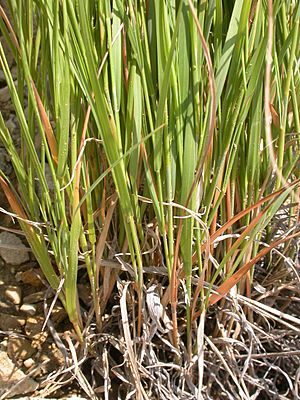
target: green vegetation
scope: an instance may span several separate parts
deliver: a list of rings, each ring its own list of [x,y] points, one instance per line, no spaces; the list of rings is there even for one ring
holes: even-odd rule
[[[273,243],[280,246],[281,252],[292,260],[296,258],[296,246],[292,238],[299,233],[296,223],[299,181],[300,128],[299,111],[300,100],[299,35],[300,1],[273,1],[273,19],[270,15],[272,3],[263,0],[234,2],[178,0],[163,1],[107,0],[10,0],[11,19],[9,23],[1,9],[0,29],[12,49],[18,69],[17,85],[13,80],[3,49],[0,44],[0,61],[20,125],[21,151],[17,150],[3,118],[0,114],[0,138],[11,158],[18,184],[14,187],[8,177],[1,174],[0,183],[19,222],[46,278],[54,290],[61,288],[59,295],[80,341],[84,341],[89,324],[95,319],[98,334],[102,332],[103,317],[116,284],[131,292],[127,298],[131,338],[142,336],[147,322],[146,299],[147,288],[154,284],[162,288],[161,301],[168,316],[173,348],[173,362],[182,365],[198,356],[200,382],[204,366],[201,351],[205,341],[204,332],[216,337],[223,328],[223,335],[232,338],[240,323],[233,318],[225,318],[221,308],[240,295],[251,297],[254,265],[261,262],[271,274],[274,266],[271,250]],[[78,267],[87,270],[93,301],[88,319],[82,315],[77,292]],[[214,315],[221,322],[212,328],[206,327],[206,312],[218,300],[220,307]],[[286,206],[290,209],[282,231],[277,232],[274,215]],[[247,389],[236,381],[242,398],[246,398]],[[245,306],[245,313],[253,323],[253,312]],[[272,64],[265,62],[270,47]],[[47,169],[52,179],[45,179]]]

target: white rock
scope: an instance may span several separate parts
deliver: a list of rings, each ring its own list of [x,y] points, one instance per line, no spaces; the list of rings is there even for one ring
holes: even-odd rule
[[[19,287],[15,286],[8,286],[5,291],[5,295],[7,299],[13,303],[13,304],[18,305],[21,303],[21,297],[22,295],[21,290]]]
[[[28,368],[32,367],[35,363],[35,361],[31,358],[27,358],[29,359],[26,359],[23,363],[26,368]]]
[[[19,237],[12,233],[8,232],[2,232],[0,235],[0,255],[7,264],[18,265],[25,263],[29,260],[29,255],[25,245],[24,245]]]
[[[22,311],[28,314],[29,315],[35,315],[36,311],[36,306],[32,304],[25,304],[27,303],[23,304],[20,308],[20,311]]]

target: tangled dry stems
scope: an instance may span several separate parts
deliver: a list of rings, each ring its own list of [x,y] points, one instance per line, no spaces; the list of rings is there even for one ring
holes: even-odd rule
[[[286,269],[285,280],[281,285],[276,285],[263,268],[259,268],[255,278],[264,284],[264,294],[254,289],[252,299],[233,293],[227,296],[221,307],[217,305],[209,308],[205,316],[205,325],[201,319],[194,321],[192,333],[193,352],[191,358],[186,347],[185,324],[186,298],[183,280],[179,291],[178,310],[180,336],[179,341],[180,348],[176,349],[172,344],[171,327],[168,308],[163,312],[160,290],[163,286],[167,271],[163,268],[148,268],[145,274],[149,279],[148,287],[144,287],[143,317],[143,335],[137,338],[134,327],[137,316],[136,293],[127,273],[122,273],[117,282],[117,289],[108,305],[111,310],[109,314],[105,315],[101,333],[97,332],[96,325],[92,322],[86,330],[84,343],[81,347],[73,336],[66,334],[62,337],[54,331],[50,318],[47,323],[55,341],[65,357],[65,366],[45,380],[39,395],[47,395],[71,381],[76,380],[88,397],[97,399],[99,395],[108,400],[111,390],[120,399],[138,398],[143,399],[259,399],[280,399],[297,398],[299,391],[299,373],[300,347],[298,341],[300,330],[300,320],[297,314],[297,306],[300,300],[298,277],[293,273],[293,269]],[[87,375],[86,368],[87,364],[90,368]],[[196,285],[196,277],[192,280]],[[257,287],[261,291],[262,285]]]

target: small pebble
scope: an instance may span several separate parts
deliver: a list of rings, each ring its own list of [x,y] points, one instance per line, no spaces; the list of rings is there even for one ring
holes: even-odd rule
[[[13,359],[18,359],[25,360],[29,358],[35,353],[36,353],[36,349],[32,346],[30,341],[21,337],[10,337],[8,340],[7,352],[10,358]]]
[[[31,268],[29,269],[24,271],[20,271],[16,273],[16,279],[18,282],[22,282],[31,286],[36,287],[40,287],[44,285],[39,277],[39,276],[43,276],[42,272],[39,269],[35,268]]]
[[[10,94],[9,90],[7,86],[6,86],[0,89],[0,102],[5,103],[7,103],[8,102],[10,98]]]
[[[47,355],[43,354],[41,354],[40,359],[41,362],[46,362],[44,363],[49,362],[51,361],[49,357]]]
[[[28,378],[20,368],[19,370],[9,357],[6,351],[0,351],[0,364],[1,388],[2,394],[1,398],[8,398],[7,396],[3,397],[3,390],[5,394],[6,390],[10,390],[9,398],[14,398],[14,396],[24,396],[24,394],[34,392],[38,388],[39,384],[29,377]],[[28,399],[32,399],[31,395]]]
[[[24,363],[23,363],[26,368],[28,368],[32,367],[35,363],[35,361],[31,358],[29,358],[25,360]]]
[[[22,326],[25,326],[26,320],[17,316],[13,315],[11,315],[0,312],[0,330],[4,331],[8,331],[11,330],[15,332],[21,331],[22,330]]]
[[[8,119],[10,120],[6,121],[6,125],[7,129],[11,132],[15,130],[16,129],[16,125],[12,119]]]
[[[25,332],[28,337],[32,338],[36,336],[41,334],[44,321],[44,317],[42,316],[34,316],[36,317],[29,316],[27,319],[25,327]],[[44,332],[42,333],[47,333],[48,332]]]
[[[19,237],[12,233],[8,232],[2,232],[0,235],[0,255],[7,264],[16,265],[20,265],[25,262],[29,261],[29,255],[25,245],[24,245]]]
[[[28,304],[27,303],[23,304],[20,308],[20,311],[22,311],[29,315],[35,315],[35,314],[37,310],[36,311],[36,306],[32,304]]]
[[[41,302],[43,301],[45,296],[45,292],[41,292],[43,291],[39,292],[33,293],[29,295],[24,297],[23,301],[25,302],[23,303],[28,303],[32,304]]]
[[[14,65],[11,69],[11,74],[14,80],[16,80],[18,76],[17,67],[15,66]]]
[[[13,286],[9,286],[5,291],[5,295],[7,299],[13,303],[13,304],[18,305],[21,303],[21,290],[19,287]]]

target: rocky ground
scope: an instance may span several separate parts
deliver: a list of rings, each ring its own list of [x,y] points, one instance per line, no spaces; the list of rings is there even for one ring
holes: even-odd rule
[[[65,360],[49,331],[48,326],[44,327],[45,317],[45,306],[50,307],[54,294],[48,291],[45,281],[18,225],[6,212],[9,208],[4,194],[0,188],[0,400],[23,396],[28,393],[32,396],[26,398],[40,397],[43,398],[51,394],[58,398],[64,398],[68,392],[68,399],[74,392],[75,398],[80,392],[74,384],[66,385],[63,391],[56,387],[51,387],[51,374],[63,367]],[[13,111],[9,93],[2,70],[0,70],[0,109],[9,130],[12,134],[14,143],[20,146],[20,139],[18,123]],[[57,332],[63,332],[69,329],[64,308],[56,302],[51,315],[51,322]],[[0,169],[14,182],[13,170],[9,157],[1,142],[0,144]],[[17,79],[17,70],[5,41],[0,37],[14,79]],[[5,5],[2,0],[0,5]]]
[[[0,339],[0,374],[1,378],[0,389],[0,398],[5,399],[17,395],[35,392],[41,387],[40,383],[53,371],[59,368],[64,362],[63,356],[49,335],[48,329],[43,329],[44,319],[44,299],[46,291],[41,274],[27,247],[23,243],[21,233],[9,222],[7,217],[2,217],[0,239]],[[58,327],[61,322],[65,320],[66,315],[61,305],[55,305],[54,312],[51,317],[54,324]],[[45,301],[52,301],[48,297]],[[7,229],[15,232],[7,231]]]
[[[54,395],[61,399],[67,391],[69,397],[73,392],[77,395],[80,391],[72,384],[59,391],[51,385],[51,374],[64,367],[65,359],[56,344],[48,328],[50,323],[55,327],[56,332],[63,332],[69,329],[65,311],[59,303],[55,304],[48,325],[44,327],[45,317],[45,306],[49,307],[53,299],[53,293],[48,291],[42,274],[28,247],[24,243],[24,238],[10,217],[1,212],[0,225],[0,399],[14,398],[27,393],[44,397],[54,391]]]

